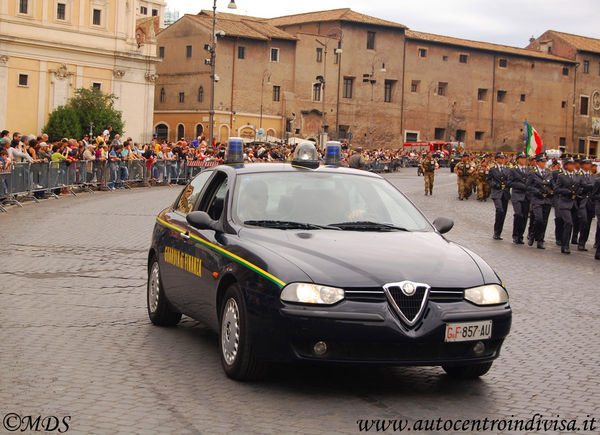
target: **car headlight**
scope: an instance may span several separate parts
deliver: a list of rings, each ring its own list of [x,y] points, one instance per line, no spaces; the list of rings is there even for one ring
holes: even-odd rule
[[[345,294],[343,289],[307,283],[292,283],[284,288],[281,294],[281,300],[288,302],[315,304],[330,305],[334,304],[344,299]]]
[[[508,294],[504,288],[497,284],[491,284],[465,290],[465,299],[477,305],[491,305],[504,303],[508,302],[509,298]]]

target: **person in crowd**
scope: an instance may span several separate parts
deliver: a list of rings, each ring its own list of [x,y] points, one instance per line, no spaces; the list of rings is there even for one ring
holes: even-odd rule
[[[555,178],[553,186],[556,195],[558,195],[557,207],[556,211],[560,216],[562,223],[562,232],[560,240],[561,244],[561,253],[566,254],[570,254],[570,242],[573,229],[573,223],[577,217],[577,196],[579,192],[580,184],[579,176],[574,171],[575,167],[575,163],[573,159],[564,160],[564,170]]]
[[[505,167],[506,157],[503,153],[497,153],[495,157],[495,166],[489,171],[489,182],[491,189],[491,199],[493,200],[495,208],[495,216],[493,240],[502,240],[501,235],[503,229],[504,223],[508,208],[508,203],[511,197],[510,192],[510,169]]]

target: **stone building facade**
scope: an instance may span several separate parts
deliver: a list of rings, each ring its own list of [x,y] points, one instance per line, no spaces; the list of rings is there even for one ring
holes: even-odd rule
[[[324,131],[331,138],[348,138],[355,144],[374,147],[401,146],[403,142],[417,140],[463,140],[469,149],[491,150],[522,150],[523,122],[528,121],[538,130],[546,147],[598,154],[595,134],[600,126],[600,94],[593,93],[600,85],[600,50],[595,46],[600,40],[580,37],[584,42],[565,41],[558,32],[546,32],[538,41],[552,40],[555,48],[549,50],[532,42],[528,48],[519,48],[411,31],[403,25],[357,13],[347,8],[266,19],[218,13],[217,27],[218,41],[216,68],[219,79],[215,93],[215,139],[222,142],[231,134],[257,139],[266,136],[316,138]],[[158,35],[159,50],[165,57],[158,67],[154,124],[157,131],[173,140],[177,137],[191,138],[208,129],[210,69],[203,61],[210,55],[202,47],[210,41],[212,13],[204,11],[195,16],[187,15]],[[584,102],[588,98],[588,115],[582,114]],[[587,59],[589,73],[581,72]],[[244,59],[239,58],[240,47],[244,47]],[[187,58],[188,46],[192,46],[192,56]],[[197,98],[200,87],[203,91],[203,99]]]
[[[159,28],[160,13],[164,8],[164,0],[148,0],[143,2],[150,10],[155,9],[159,11],[156,16],[138,19],[140,8],[137,1],[99,0],[3,0],[0,4],[0,127],[26,134],[39,134],[53,110],[67,102],[77,88],[95,87],[117,96],[115,107],[122,111],[126,134],[142,141],[150,141],[153,131],[152,124],[156,57],[156,34]]]

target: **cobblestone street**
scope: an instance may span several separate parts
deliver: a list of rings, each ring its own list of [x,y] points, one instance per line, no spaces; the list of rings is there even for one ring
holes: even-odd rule
[[[174,200],[182,186],[146,188],[63,197],[11,208],[0,216],[2,232],[0,255],[0,414],[71,416],[70,433],[358,433],[358,418],[508,418],[512,416],[528,419],[536,413],[567,418],[600,417],[599,262],[593,259],[594,222],[588,251],[562,255],[554,242],[554,221],[551,213],[544,251],[511,243],[512,208],[507,215],[502,241],[492,240],[494,203],[457,200],[456,177],[444,168],[437,173],[433,197],[423,196],[423,177],[416,177],[416,169],[404,169],[386,177],[408,195],[431,221],[440,215],[452,218],[456,224],[447,237],[470,248],[486,260],[502,278],[510,294],[514,316],[512,330],[496,363],[488,374],[475,382],[450,380],[440,368],[337,368],[276,366],[263,382],[239,383],[228,379],[221,370],[215,335],[199,323],[185,317],[177,328],[152,327],[146,311],[146,258],[156,214]]]

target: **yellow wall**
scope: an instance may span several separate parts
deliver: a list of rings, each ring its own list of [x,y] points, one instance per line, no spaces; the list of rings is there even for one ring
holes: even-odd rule
[[[89,88],[92,86],[92,82],[102,82],[102,88],[101,88],[104,93],[111,93],[111,86],[113,75],[112,70],[99,68],[85,67],[84,66],[83,71],[82,88]]]
[[[39,61],[14,57],[10,56],[8,63],[7,109],[7,126],[10,126],[11,131],[17,131],[23,134],[39,134],[37,124],[39,92]],[[29,83],[28,87],[22,87],[18,86],[18,73],[29,74]],[[22,115],[27,113],[27,117]]]

